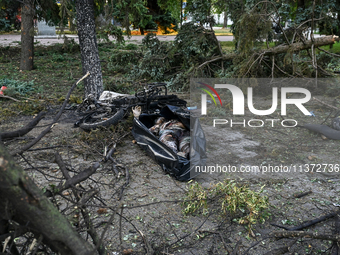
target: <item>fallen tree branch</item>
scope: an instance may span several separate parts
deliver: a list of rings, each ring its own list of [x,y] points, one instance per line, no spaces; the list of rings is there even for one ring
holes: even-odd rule
[[[310,191],[305,192],[303,193],[299,193],[293,194],[293,196],[291,197],[296,198],[301,198],[312,193],[311,189]]]
[[[118,200],[121,200],[122,199],[124,190],[129,184],[130,177],[128,168],[126,166],[125,169],[126,173],[125,176],[126,180],[124,184],[121,188],[120,194]]]
[[[314,47],[319,47],[332,44],[340,40],[339,36],[335,36],[329,35],[331,36],[326,36],[315,38],[314,41],[310,40],[303,42],[299,42],[293,43],[289,45],[285,44],[276,46],[276,47],[271,48],[258,51],[257,53],[264,56],[269,56],[290,52],[294,52],[309,49],[313,46]],[[232,53],[215,58],[206,61],[198,66],[198,68],[201,68],[209,63],[221,60],[224,61],[230,61],[239,56],[239,53]]]
[[[328,106],[328,107],[336,110],[340,110],[340,109],[334,106],[328,104],[314,97],[313,98],[313,99],[322,104]]]
[[[40,112],[35,118],[24,127],[20,129],[14,131],[8,132],[4,132],[0,133],[0,139],[4,140],[5,139],[11,139],[22,136],[26,134],[30,131],[39,123],[41,119],[45,117],[46,113],[47,112]]]
[[[334,233],[335,235],[339,235],[340,233],[340,218],[338,214],[335,217],[335,224],[334,228],[335,226]],[[338,255],[339,253],[339,246],[338,242],[333,242],[333,247],[331,255]]]
[[[330,235],[322,234],[314,232],[296,231],[272,231],[274,232],[270,233],[270,236],[280,238],[302,237],[312,238],[315,239],[328,240],[338,242],[340,242],[340,235]]]
[[[43,242],[49,246],[58,253],[63,254],[71,254],[78,255],[90,254],[93,249],[75,230],[69,222],[43,194],[41,187],[36,186],[33,181],[23,169],[15,164],[13,159],[9,154],[6,148],[0,146],[0,198],[0,218],[10,219],[14,219],[19,225],[29,229],[33,233],[37,236],[43,235]]]
[[[328,54],[332,56],[339,57],[340,57],[340,55],[338,54],[333,53],[323,49],[319,47],[317,47],[317,49]]]
[[[273,226],[279,227],[284,229],[288,231],[294,231],[303,229],[311,226],[322,221],[326,220],[335,216],[340,212],[338,211],[334,211],[336,212],[333,212],[315,219],[305,222],[300,225],[295,227],[289,228],[282,226],[274,224],[270,224]]]
[[[56,187],[55,191],[45,190],[47,191],[43,194],[48,197],[52,197],[55,193],[60,194],[65,190],[69,188],[74,188],[75,185],[85,180],[95,172],[100,165],[98,162],[94,163],[93,165],[76,175],[72,177],[69,174],[65,164],[62,159],[59,153],[55,153],[55,159],[62,173],[66,180],[61,183]]]
[[[92,174],[90,171],[94,169],[93,173],[99,166],[99,163],[97,162],[91,167],[87,169],[75,176],[71,178],[69,174],[65,164],[62,159],[59,153],[55,154],[57,164],[58,164],[66,180],[66,182],[61,186],[67,186],[71,187],[74,194],[78,203],[80,203],[81,200],[80,195],[76,189],[75,190],[74,184],[80,182],[80,181],[75,182],[75,180],[86,179]],[[100,255],[104,255],[108,254],[108,252],[105,247],[106,246],[101,245],[101,240],[98,235],[95,229],[94,228],[93,223],[89,215],[89,213],[84,203],[81,207],[81,212],[87,227],[87,231],[88,233],[91,237],[96,247],[96,249]],[[77,176],[82,175],[82,178],[77,178]],[[89,173],[87,174],[83,174],[81,173],[87,172]],[[88,174],[90,173],[91,173],[89,176]],[[94,252],[91,254],[95,254]],[[87,176],[86,178],[84,177]]]
[[[58,113],[51,124],[43,131],[42,130],[41,134],[28,144],[22,148],[15,151],[11,154],[13,156],[18,154],[22,154],[24,152],[29,149],[38,142],[51,130],[58,120],[62,114],[63,110],[64,110],[72,92],[74,90],[78,83],[79,83],[88,76],[90,75],[90,72],[87,72],[84,76],[75,83],[73,85],[70,89],[59,112]]]
[[[74,186],[75,185],[85,180],[90,176],[99,168],[100,164],[97,162],[94,163],[94,164],[83,171],[76,175],[71,178],[67,179],[63,184],[58,186],[57,188],[59,193],[62,191]]]
[[[0,98],[5,98],[10,99],[16,102],[20,102],[21,101],[9,96],[3,95],[0,94]]]

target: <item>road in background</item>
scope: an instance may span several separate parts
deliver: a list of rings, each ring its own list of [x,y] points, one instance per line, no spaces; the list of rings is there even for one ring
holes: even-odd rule
[[[20,46],[21,39],[21,35],[2,34],[1,36],[0,34],[0,46]],[[43,37],[35,36],[34,41],[37,45],[50,45],[58,43],[64,43],[64,39],[63,38],[47,37]],[[136,36],[131,36],[129,39],[126,35],[124,39],[128,42],[141,42],[144,37],[145,36],[138,35]],[[157,36],[160,41],[173,41],[175,37],[175,35],[161,35]],[[233,36],[217,36],[218,41],[231,41],[233,40]],[[78,37],[76,36],[68,35],[67,37],[70,39],[74,39],[78,44]],[[113,40],[113,37],[109,39]]]

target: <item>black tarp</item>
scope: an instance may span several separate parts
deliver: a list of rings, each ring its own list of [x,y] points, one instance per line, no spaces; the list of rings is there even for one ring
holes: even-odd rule
[[[164,171],[172,175],[177,179],[181,181],[187,181],[193,178],[198,174],[192,170],[197,166],[205,166],[206,160],[206,142],[204,134],[198,118],[193,117],[190,112],[186,111],[179,107],[170,105],[167,105],[162,108],[159,114],[148,114],[142,113],[139,117],[139,119],[134,118],[133,124],[132,133],[136,141],[146,153],[158,163],[162,167]],[[176,119],[182,122],[187,129],[190,130],[191,139],[190,146],[190,155],[188,159],[178,155],[163,143],[153,134],[148,129],[154,125],[154,120],[159,117],[163,117],[169,120],[172,119]]]

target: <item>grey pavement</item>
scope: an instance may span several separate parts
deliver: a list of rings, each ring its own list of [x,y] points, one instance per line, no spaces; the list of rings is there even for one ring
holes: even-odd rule
[[[0,46],[20,46],[21,36],[21,35],[4,34],[0,34]],[[63,38],[59,36],[55,37],[49,37],[35,36],[34,41],[37,45],[50,45],[58,43],[63,43],[64,39]],[[140,36],[131,36],[129,39],[126,35],[124,39],[128,42],[141,42],[144,37],[145,36],[138,35]],[[175,35],[159,35],[157,36],[160,41],[173,41],[175,37]],[[231,41],[233,40],[233,36],[217,36],[218,41]],[[78,37],[74,35],[66,35],[69,39],[73,38],[78,44]],[[114,38],[110,38],[111,41]]]

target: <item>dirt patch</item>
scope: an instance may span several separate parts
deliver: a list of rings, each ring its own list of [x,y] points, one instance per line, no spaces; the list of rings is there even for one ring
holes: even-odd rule
[[[124,132],[129,132],[130,125],[122,123],[116,128],[94,131],[92,135],[72,126],[78,116],[72,111],[66,111],[56,126],[30,151],[24,153],[23,157],[17,157],[17,161],[30,175],[41,189],[47,189],[63,180],[61,171],[55,161],[55,152],[61,154],[69,170],[71,175],[77,174],[96,161],[100,161],[102,165],[91,178],[81,183],[79,188],[86,190],[97,189],[98,193],[87,205],[96,228],[100,234],[121,202],[125,205],[114,218],[106,233],[104,240],[112,254],[117,254],[125,249],[132,249],[134,254],[145,254],[149,248],[157,254],[228,254],[234,251],[240,254],[263,254],[281,246],[289,244],[290,254],[329,254],[332,245],[331,241],[302,238],[292,243],[291,239],[268,238],[270,232],[281,229],[270,224],[272,223],[288,227],[297,225],[337,209],[339,202],[339,171],[330,171],[330,165],[338,164],[339,152],[339,141],[331,140],[324,140],[318,135],[301,128],[266,128],[259,129],[221,126],[216,128],[212,127],[210,120],[202,120],[202,126],[206,134],[208,159],[207,164],[234,165],[239,172],[242,166],[257,170],[262,166],[290,166],[290,172],[265,172],[257,171],[241,172],[203,173],[194,180],[206,186],[228,178],[236,180],[239,185],[246,185],[257,191],[265,184],[264,195],[268,196],[270,204],[270,216],[265,223],[255,225],[253,230],[254,236],[250,235],[246,226],[235,223],[232,216],[222,219],[216,211],[208,215],[183,216],[181,202],[187,191],[188,183],[180,182],[168,175],[135,144],[131,135],[127,135],[118,143],[114,156],[119,175],[115,175],[112,162],[102,162],[103,155]],[[5,142],[10,151],[22,146],[40,133],[52,119],[58,109],[56,107],[35,129],[22,138]],[[78,212],[67,199],[58,198],[54,202],[86,238],[84,222],[81,218],[74,217]],[[316,117],[310,117],[311,123],[321,123],[330,111],[313,100],[308,107],[314,110]],[[310,232],[332,234],[335,222],[331,219],[308,228]],[[32,117],[20,117],[1,123],[0,131],[22,127]],[[311,191],[309,195],[299,198],[294,198],[293,194]],[[72,192],[68,191],[64,194],[70,201],[74,199]],[[126,169],[129,173],[129,185],[123,189],[127,179]],[[303,117],[294,112],[293,117],[299,121]],[[254,118],[248,113],[244,118]],[[331,98],[321,98],[325,101],[331,101]],[[327,164],[327,169],[323,171],[323,164]],[[35,150],[42,147],[51,149]],[[313,171],[307,169],[314,165]],[[317,172],[318,164],[322,167]],[[122,199],[118,200],[123,191]]]

